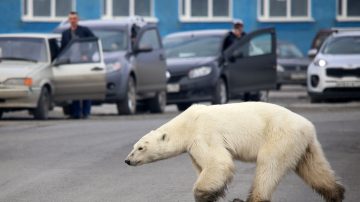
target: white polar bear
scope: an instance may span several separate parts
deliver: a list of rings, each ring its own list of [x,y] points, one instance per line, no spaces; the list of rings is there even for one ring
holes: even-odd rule
[[[294,170],[299,176],[328,202],[339,202],[343,200],[345,189],[336,179],[334,173],[324,155],[316,136],[316,132],[313,124],[303,117],[285,108],[273,104],[257,102],[247,102],[232,104],[207,106],[201,105],[194,105],[176,117],[157,129],[145,135],[137,142],[125,161],[129,165],[136,166],[175,156],[185,152],[189,154],[198,173],[198,178],[193,189],[196,202],[212,202],[223,196],[227,186],[232,180],[234,172],[234,159],[249,162],[257,162],[255,177],[247,201],[251,202],[270,201],[271,196],[282,177],[290,170]],[[238,198],[233,201],[240,201]]]

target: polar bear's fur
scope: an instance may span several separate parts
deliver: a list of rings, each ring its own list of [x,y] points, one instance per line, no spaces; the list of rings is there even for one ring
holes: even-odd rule
[[[272,104],[257,102],[248,102],[244,103],[208,106],[200,105],[194,105],[176,117],[157,129],[145,135],[137,142],[125,161],[130,165],[136,166],[175,156],[185,152],[189,153],[193,164],[198,174],[198,178],[193,188],[195,200],[199,202],[215,201],[224,195],[227,185],[231,182],[234,172],[234,159],[249,162],[257,162],[256,173],[248,199],[249,202],[270,201],[271,196],[282,177],[290,170],[294,170],[299,176],[328,202],[339,202],[343,200],[345,190],[341,184],[337,182],[334,173],[324,155],[316,136],[316,132],[313,124],[305,118],[282,107]]]

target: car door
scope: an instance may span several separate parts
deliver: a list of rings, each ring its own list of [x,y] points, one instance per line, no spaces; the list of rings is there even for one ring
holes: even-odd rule
[[[105,75],[105,65],[103,61],[103,54],[100,40],[96,38],[83,38],[81,39],[76,39],[70,42],[67,47],[63,50],[53,63],[52,72],[53,70],[53,77],[55,88],[54,97],[56,101],[63,100],[86,99],[104,99],[105,97],[106,84]]]
[[[231,46],[224,54],[227,66],[225,66],[225,70],[228,77],[230,93],[235,94],[252,91],[257,91],[270,89],[274,89],[276,86],[276,41],[275,30],[271,27],[266,29],[262,29],[251,33],[245,36],[240,40]]]
[[[136,41],[135,48],[135,58],[137,77],[137,86],[139,92],[146,91],[157,91],[162,90],[166,88],[166,66],[165,55],[158,31],[155,26],[150,26],[142,29],[139,34]]]

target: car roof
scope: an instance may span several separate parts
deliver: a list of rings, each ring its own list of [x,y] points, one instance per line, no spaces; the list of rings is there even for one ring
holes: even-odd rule
[[[178,37],[195,36],[224,36],[227,32],[228,34],[229,30],[221,29],[211,29],[207,30],[203,30],[187,31],[177,32],[169,34],[164,38],[167,38]]]
[[[345,31],[341,32],[333,33],[334,38],[335,37],[348,36],[360,36],[360,31]]]
[[[59,38],[60,36],[59,34],[49,33],[11,33],[7,34],[0,34],[0,37],[7,37],[24,38],[41,38],[48,39],[55,38]]]
[[[87,20],[83,20],[79,21],[79,25],[95,28],[93,27],[105,27],[118,28],[123,29],[129,27],[129,25],[136,24],[141,26],[150,25],[155,25],[156,23],[151,22],[147,22],[143,19],[141,18],[137,19],[129,18],[126,18],[122,19],[99,19]],[[61,30],[65,29],[69,27],[69,24],[67,20],[63,21],[63,23],[62,21],[56,29],[57,30]]]

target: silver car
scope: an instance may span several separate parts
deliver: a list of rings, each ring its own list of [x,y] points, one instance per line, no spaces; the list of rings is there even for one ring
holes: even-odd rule
[[[341,100],[360,99],[360,31],[350,31],[348,32],[341,32],[332,34],[324,43],[321,47],[315,58],[308,68],[307,77],[307,90],[312,102],[319,102],[329,100]]]
[[[49,110],[53,109],[54,105],[61,105],[69,101],[77,99],[103,99],[105,95],[105,65],[103,61],[103,55],[100,42],[97,38],[79,39],[73,40],[60,53],[58,43],[60,35],[56,34],[4,34],[0,36],[0,119],[3,113],[18,110],[28,110],[33,115],[35,119],[47,119]]]

